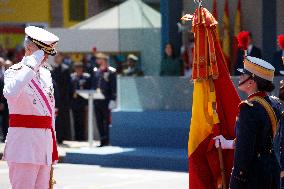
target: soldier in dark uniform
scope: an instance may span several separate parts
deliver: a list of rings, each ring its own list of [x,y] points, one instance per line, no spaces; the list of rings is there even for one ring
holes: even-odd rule
[[[99,67],[94,69],[92,81],[92,89],[96,90],[104,95],[105,99],[101,100],[96,100],[94,101],[95,105],[95,111],[98,129],[99,131],[101,143],[100,146],[105,146],[109,144],[109,134],[110,116],[111,118],[110,110],[114,108],[115,108],[116,104],[116,70],[108,65],[108,63],[109,57],[106,55],[102,53],[98,53],[96,56],[96,62]]]
[[[56,131],[57,143],[62,144],[64,140],[71,140],[71,125],[70,120],[71,122],[70,113],[70,103],[72,95],[71,81],[70,70],[68,66],[64,64],[63,63],[63,55],[59,53],[55,56],[53,67],[51,74],[52,74],[52,78],[56,84],[58,91],[57,90],[59,97],[60,100],[56,102],[57,104],[58,110],[58,114],[56,118]]]
[[[254,45],[253,42],[253,38],[252,33],[249,32],[248,44],[247,51],[247,55],[250,56],[258,58],[261,58],[262,56],[261,49]],[[243,67],[243,63],[244,51],[242,49],[238,49],[237,54],[237,59],[234,66],[234,75],[240,75],[240,71],[239,73],[238,69]]]
[[[86,124],[86,113],[87,101],[76,93],[76,90],[79,90],[90,89],[91,82],[90,75],[89,73],[85,73],[84,70],[83,63],[81,62],[78,62],[74,63],[74,70],[75,72],[71,74],[71,83],[73,92],[73,96],[71,101],[71,105],[73,116],[75,131],[75,138],[77,141],[81,141],[85,140]]]
[[[280,173],[280,189],[284,189],[284,150],[283,152],[284,146],[284,116],[283,113],[279,122],[279,125],[277,135],[276,134],[274,143],[275,147],[276,155],[278,161],[280,165],[281,172]]]
[[[279,98],[268,96],[268,93],[274,90],[273,80],[275,68],[271,64],[258,58],[248,56],[244,61],[244,69],[238,69],[243,74],[240,76],[239,89],[248,95],[248,99],[239,105],[239,114],[236,123],[236,140],[227,140],[222,136],[217,136],[215,144],[217,148],[221,142],[222,149],[235,149],[234,160],[234,166],[230,181],[230,189],[279,189],[280,168],[274,151],[273,139],[276,134],[277,123],[281,115],[281,110]]]
[[[280,188],[283,189],[284,189],[284,113],[283,111],[278,125],[278,129],[276,135],[274,139],[274,146],[276,154],[277,159],[279,164],[280,164],[281,169],[280,178]],[[283,79],[280,83],[280,86],[279,97],[282,102],[284,102],[284,82]]]
[[[129,54],[127,58],[127,65],[128,67],[124,70],[123,71],[122,75],[125,76],[143,76],[143,72],[137,67],[138,57],[133,54]]]
[[[9,118],[9,113],[7,101],[3,94],[4,82],[4,76],[1,76],[0,81],[0,108],[1,124],[3,137],[1,142],[5,142],[6,136],[8,132]]]
[[[3,75],[5,70],[7,70],[11,65],[12,67],[12,62],[8,60],[5,61],[0,56],[0,60],[1,64],[3,70],[4,69],[2,74],[0,74],[0,112],[1,122],[3,138],[2,137],[2,142],[5,142],[7,133],[8,133],[9,119],[9,113],[8,104],[6,99],[3,94],[4,82],[4,75]],[[2,59],[2,63],[1,60]]]

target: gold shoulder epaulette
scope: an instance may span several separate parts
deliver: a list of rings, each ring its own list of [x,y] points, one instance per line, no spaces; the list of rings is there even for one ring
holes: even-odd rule
[[[251,107],[253,107],[253,103],[252,103],[247,100],[242,101],[239,105],[239,108],[243,105],[247,104],[248,105]]]

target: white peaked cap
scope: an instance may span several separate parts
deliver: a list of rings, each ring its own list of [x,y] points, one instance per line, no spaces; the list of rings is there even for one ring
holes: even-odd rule
[[[59,41],[59,37],[50,32],[47,31],[47,30],[37,27],[33,26],[29,26],[25,28],[25,32],[27,36],[31,37],[31,38],[41,42],[47,45],[49,45]]]

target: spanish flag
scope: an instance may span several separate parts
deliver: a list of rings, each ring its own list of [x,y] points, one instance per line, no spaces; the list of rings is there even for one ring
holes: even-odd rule
[[[216,27],[218,23],[212,15],[206,8],[200,7],[194,13],[192,26],[195,37],[193,72],[194,87],[193,96],[192,113],[189,137],[188,146],[189,168],[189,189],[216,189],[222,185],[221,173],[219,157],[212,138],[221,134],[230,139],[235,138],[234,129],[235,121],[238,111],[238,106],[240,99],[232,82],[226,65],[227,61],[222,51]],[[228,183],[232,167],[233,159],[233,150],[224,151],[222,153],[223,155],[225,171],[225,179]]]
[[[230,47],[231,49],[230,42],[230,26],[229,9],[229,4],[228,0],[225,0],[225,4],[223,20],[222,35],[223,33],[222,43],[222,47],[227,63],[228,68],[230,68]]]

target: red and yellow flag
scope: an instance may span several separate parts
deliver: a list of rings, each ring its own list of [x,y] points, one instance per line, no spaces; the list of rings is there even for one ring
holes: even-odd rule
[[[224,55],[226,59],[228,68],[230,68],[230,50],[231,46],[230,41],[230,26],[229,9],[229,4],[228,0],[225,0],[225,4],[223,20],[222,35],[223,33],[222,43],[222,47],[224,54]]]
[[[241,11],[241,0],[238,0],[238,4],[235,16],[234,26],[234,30],[233,47],[233,63],[231,69],[232,67],[232,71],[233,69],[235,65],[235,64],[237,61],[238,44],[238,42],[237,37],[239,33],[240,31],[241,33],[242,28]]]
[[[238,106],[240,99],[230,78],[228,70],[226,65],[227,63],[220,44],[218,35],[216,30],[217,22],[211,13],[206,9],[202,7],[196,10],[194,15],[192,24],[195,37],[193,69],[194,88],[193,95],[192,113],[189,137],[188,145],[189,167],[189,189],[216,189],[222,184],[221,173],[218,154],[212,138],[221,134],[227,138],[235,138],[234,129],[235,120],[238,110]],[[233,150],[224,151],[223,153],[226,177],[228,184],[233,161]]]

